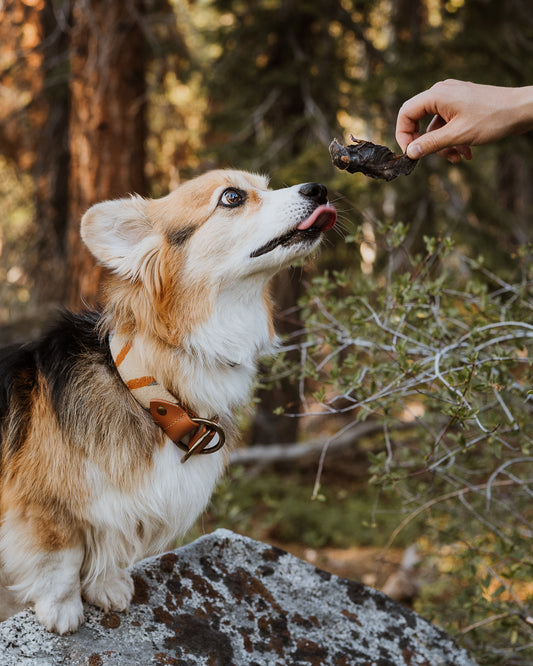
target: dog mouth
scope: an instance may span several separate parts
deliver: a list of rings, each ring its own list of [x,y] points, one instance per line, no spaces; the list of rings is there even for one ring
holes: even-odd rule
[[[311,243],[335,225],[337,214],[336,210],[331,204],[321,204],[307,218],[302,221],[294,228],[288,232],[278,237],[273,239],[251,253],[250,257],[253,258],[264,255],[272,251],[279,246],[287,247],[294,244],[301,243]]]

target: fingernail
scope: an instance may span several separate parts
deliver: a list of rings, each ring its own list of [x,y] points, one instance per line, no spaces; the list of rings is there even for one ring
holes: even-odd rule
[[[423,156],[422,155],[422,150],[419,145],[415,143],[411,143],[407,148],[407,149],[406,153],[409,158],[414,159],[418,159]]]

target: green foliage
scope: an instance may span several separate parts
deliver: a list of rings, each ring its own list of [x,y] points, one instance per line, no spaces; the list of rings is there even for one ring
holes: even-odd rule
[[[344,483],[334,488],[329,487],[311,501],[312,481],[296,472],[279,474],[267,473],[251,478],[241,469],[231,469],[231,474],[218,488],[212,500],[209,512],[202,522],[203,529],[207,519],[217,526],[251,534],[257,538],[274,540],[281,543],[292,544],[296,543],[310,548],[359,546],[384,546],[388,536],[397,523],[398,513],[394,502],[383,503],[376,512],[377,491],[352,483],[348,486]],[[401,536],[397,545],[406,545],[420,526],[413,523]]]
[[[401,224],[378,224],[375,229],[377,261],[385,270],[363,277],[354,272],[333,270],[314,279],[301,305],[307,331],[300,364],[292,368],[295,381],[309,383],[308,412],[330,414],[334,422],[341,417],[344,431],[369,417],[384,424],[382,451],[370,453],[371,482],[385,492],[400,496],[405,516],[391,536],[390,543],[413,521],[425,517],[426,547],[435,553],[448,549],[449,572],[440,572],[419,607],[455,633],[464,633],[466,643],[483,655],[487,645],[493,654],[513,656],[513,663],[526,663],[531,634],[533,503],[533,441],[530,435],[533,338],[533,272],[527,247],[508,259],[513,280],[502,279],[484,267],[482,258],[471,259],[455,247],[450,237],[424,237],[425,251],[412,257],[405,246],[407,228]],[[394,269],[398,255],[407,266],[405,270]],[[457,265],[463,266],[462,281],[457,277]],[[408,436],[398,427],[410,423]],[[364,233],[354,238],[365,243]],[[443,575],[448,583],[440,590]]]

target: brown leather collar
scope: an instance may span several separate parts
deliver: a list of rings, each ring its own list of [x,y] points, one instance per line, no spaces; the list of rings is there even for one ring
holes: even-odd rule
[[[200,418],[191,410],[184,406],[153,377],[143,372],[141,355],[137,347],[135,338],[131,339],[118,333],[110,334],[109,342],[111,353],[119,374],[127,387],[138,402],[149,411],[155,423],[162,428],[169,438],[186,453],[180,462],[185,462],[194,454],[208,454],[219,450],[225,444],[225,434],[216,417],[209,419]],[[208,447],[216,433],[218,441]]]
[[[210,419],[201,419],[193,412],[176,403],[172,403],[165,400],[154,400],[150,400],[150,412],[154,421],[160,426],[172,441],[186,452],[182,459],[183,463],[192,455],[196,453],[206,454],[218,451],[225,443],[225,433],[218,423],[218,418]],[[218,441],[212,447],[206,448],[216,434],[218,434]]]

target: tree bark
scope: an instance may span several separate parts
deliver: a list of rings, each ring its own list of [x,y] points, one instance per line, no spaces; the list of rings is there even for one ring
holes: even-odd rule
[[[288,412],[299,413],[301,402],[298,383],[288,378],[281,378],[274,388],[259,389],[256,394],[259,399],[251,432],[251,441],[255,444],[279,444],[297,441],[299,427],[299,419],[282,414],[275,414],[274,410],[281,406]],[[275,328],[279,335],[294,335],[295,331],[301,328],[301,324],[299,320],[299,309],[295,306],[303,292],[303,285],[301,280],[295,275],[293,270],[284,270],[273,279],[273,293],[278,313],[275,318]],[[299,351],[295,351],[287,353],[287,358],[290,363],[297,362],[299,355]],[[291,342],[296,342],[295,338],[291,336]]]
[[[68,142],[68,73],[67,69],[69,0],[36,0],[31,2],[22,0],[8,0],[0,10],[0,43],[4,58],[0,78],[2,83],[11,93],[3,97],[0,112],[0,150],[24,172],[31,172],[34,182],[35,226],[31,241],[20,261],[32,279],[32,300],[39,311],[43,305],[62,300],[64,279],[64,243],[68,205],[68,177],[69,165]],[[29,101],[22,103],[24,96]]]
[[[142,0],[90,0],[74,0],[70,63],[71,75],[70,89],[71,97],[70,130],[71,177],[68,240],[69,262],[69,282],[67,298],[70,306],[75,309],[96,303],[103,272],[83,244],[79,232],[80,219],[89,206],[101,200],[120,197],[135,192],[145,196],[147,192],[147,183],[144,171],[146,127],[145,114],[145,82],[146,44],[141,24],[143,8]]]
[[[68,33],[69,3],[65,0],[60,7],[53,5],[52,0],[46,0],[40,13],[42,42],[49,45],[43,49],[43,59],[41,67],[42,87],[37,103],[44,109],[44,119],[36,140],[33,173],[35,185],[36,245],[35,266],[31,267],[32,273],[40,278],[35,280],[34,292],[36,300],[40,303],[62,302],[64,297],[65,247],[68,213],[68,199],[70,158],[68,142],[69,112],[68,76],[65,65],[68,61]],[[58,25],[57,15],[61,11],[65,26]]]
[[[515,250],[516,246],[530,244],[532,239],[531,224],[533,205],[533,195],[530,184],[533,180],[533,166],[525,151],[521,152],[517,150],[516,152],[504,152],[498,159],[497,181],[498,195],[497,199],[501,206],[508,211],[507,217],[508,225],[498,242],[502,244],[507,244],[510,250]],[[520,137],[520,142],[526,144],[528,137]]]

